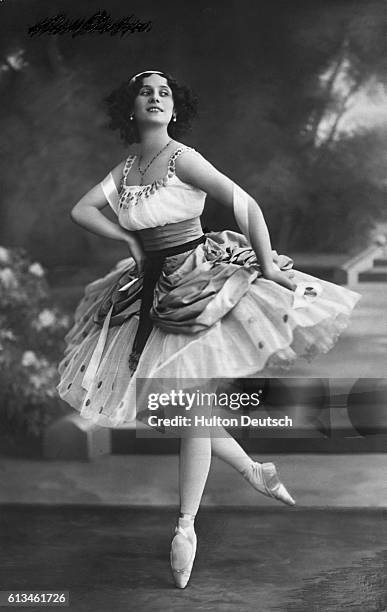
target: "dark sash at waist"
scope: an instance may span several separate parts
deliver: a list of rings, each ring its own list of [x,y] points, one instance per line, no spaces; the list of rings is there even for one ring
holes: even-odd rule
[[[163,260],[167,257],[173,256],[179,254],[195,249],[198,245],[205,242],[205,235],[201,234],[198,238],[175,246],[171,246],[163,249],[150,251],[146,251],[146,255],[149,260],[158,260],[160,265],[156,267],[160,267],[160,273],[163,264]]]
[[[203,234],[199,216],[188,220],[153,228],[148,228],[137,231],[144,249],[148,253],[154,251],[159,251],[163,250],[190,242],[201,237]]]
[[[157,251],[149,252],[147,254],[148,259],[145,263],[139,322],[129,362],[130,367],[133,372],[136,369],[139,358],[152,329],[153,323],[150,317],[150,310],[152,306],[154,288],[161,273],[165,258],[192,250],[205,241],[205,237],[203,234],[198,238],[185,243]]]

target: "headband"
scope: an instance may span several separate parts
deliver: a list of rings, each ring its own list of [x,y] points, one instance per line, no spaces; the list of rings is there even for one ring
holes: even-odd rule
[[[146,70],[148,71],[143,71],[135,75],[130,79],[129,84],[129,85],[135,82],[136,79],[140,76],[147,74],[156,74],[163,75],[164,73],[160,71],[154,70]]]

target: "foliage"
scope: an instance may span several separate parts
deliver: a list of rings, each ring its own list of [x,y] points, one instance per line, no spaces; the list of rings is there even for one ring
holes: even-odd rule
[[[42,432],[42,428],[65,410],[58,398],[56,388],[58,381],[57,364],[64,347],[64,335],[69,326],[70,319],[51,303],[44,270],[38,262],[33,263],[22,249],[7,249],[0,246],[0,418],[1,432],[12,436],[22,433],[37,436]]]

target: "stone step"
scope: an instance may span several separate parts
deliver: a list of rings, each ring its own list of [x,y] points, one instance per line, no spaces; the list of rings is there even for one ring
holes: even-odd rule
[[[378,267],[371,268],[358,274],[358,282],[387,282],[387,266],[376,266]]]

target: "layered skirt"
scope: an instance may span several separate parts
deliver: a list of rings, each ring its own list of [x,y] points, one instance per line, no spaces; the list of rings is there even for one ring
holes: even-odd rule
[[[136,278],[134,260],[130,258],[122,260],[105,276],[86,286],[85,293],[75,312],[74,325],[67,335],[65,354],[59,365],[60,382],[58,386],[59,395],[83,416],[102,426],[117,427],[136,420],[136,380],[165,379],[172,380],[194,380],[273,376],[302,357],[309,359],[330,350],[347,324],[352,310],[360,297],[357,293],[293,269],[293,260],[273,251],[273,262],[280,270],[287,271],[297,289],[293,292],[274,282],[264,278],[253,251],[243,235],[230,231],[207,233],[205,240],[182,252],[166,251],[153,258],[153,281],[148,314],[142,311],[139,329],[140,311],[150,287],[140,278]]]

